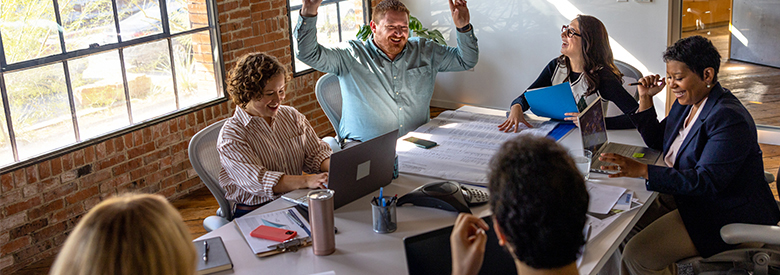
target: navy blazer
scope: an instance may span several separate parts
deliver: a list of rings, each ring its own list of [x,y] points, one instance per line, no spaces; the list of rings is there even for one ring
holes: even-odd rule
[[[648,166],[647,190],[673,194],[683,222],[700,256],[707,257],[735,247],[724,242],[720,236],[721,227],[730,223],[744,223],[774,225],[780,220],[780,211],[764,177],[762,155],[757,139],[757,132],[753,119],[746,109],[731,92],[717,84],[712,90],[696,121],[692,121],[693,125],[678,151],[674,167]],[[629,115],[648,146],[667,153],[693,106],[684,106],[675,101],[668,116],[659,123],[654,108]]]

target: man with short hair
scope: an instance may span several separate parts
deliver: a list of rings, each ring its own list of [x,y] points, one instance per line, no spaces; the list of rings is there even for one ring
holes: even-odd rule
[[[379,3],[374,10],[370,24],[373,35],[366,41],[352,40],[342,47],[328,48],[317,43],[316,14],[322,0],[303,0],[301,15],[294,34],[298,44],[297,58],[317,70],[334,74],[338,76],[342,94],[342,116],[337,133],[340,138],[364,141],[396,129],[403,135],[430,120],[429,107],[433,92],[436,73],[444,71],[463,71],[474,67],[478,60],[478,49],[465,0],[448,0],[457,33],[458,47],[449,47],[424,38],[409,38],[409,11],[399,0],[386,0]]]
[[[522,136],[505,142],[491,161],[489,177],[490,205],[493,216],[493,222],[499,242],[513,257],[519,274],[578,274],[576,262],[580,249],[585,243],[583,232],[585,224],[589,198],[583,178],[565,149],[551,140],[543,137]],[[452,274],[462,275],[469,274],[477,274],[482,264],[487,237],[485,232],[489,227],[483,220],[470,214],[462,214],[458,216],[450,240],[452,252]]]

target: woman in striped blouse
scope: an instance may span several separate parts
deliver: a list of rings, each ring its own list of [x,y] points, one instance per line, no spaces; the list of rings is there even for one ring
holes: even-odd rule
[[[220,185],[225,189],[227,199],[236,202],[235,216],[238,217],[251,211],[289,191],[306,188],[323,188],[327,181],[331,151],[330,146],[319,138],[305,116],[290,106],[280,105],[285,97],[285,89],[288,76],[286,69],[273,57],[263,53],[250,53],[240,58],[236,65],[228,74],[228,91],[232,100],[237,106],[234,115],[226,120],[217,143],[222,169],[219,177]]]

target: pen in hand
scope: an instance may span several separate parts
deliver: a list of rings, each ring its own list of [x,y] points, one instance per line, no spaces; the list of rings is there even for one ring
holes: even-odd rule
[[[204,244],[203,261],[207,263],[208,257],[209,246],[207,241],[204,241],[203,244]]]

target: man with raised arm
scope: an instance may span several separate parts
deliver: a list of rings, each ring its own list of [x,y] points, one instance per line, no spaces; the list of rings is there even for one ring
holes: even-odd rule
[[[318,44],[316,26],[317,10],[323,0],[303,0],[301,15],[294,32],[298,45],[297,58],[317,70],[334,74],[338,76],[342,94],[343,105],[339,129],[335,129],[340,138],[364,141],[396,129],[403,135],[428,121],[430,101],[433,93],[436,73],[446,71],[463,71],[474,67],[478,60],[478,45],[470,21],[469,12],[465,0],[449,0],[449,5],[457,32],[458,47],[449,47],[430,40],[416,37],[409,38],[409,10],[399,0],[384,0],[375,7],[370,24],[373,35],[366,41],[352,40],[340,47],[329,48]]]

